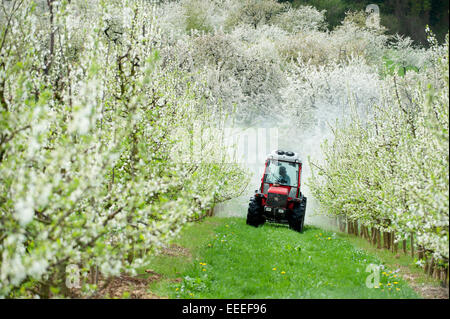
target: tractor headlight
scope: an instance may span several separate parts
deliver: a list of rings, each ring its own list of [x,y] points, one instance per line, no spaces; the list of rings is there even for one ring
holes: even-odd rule
[[[285,212],[284,209],[278,209],[278,213],[282,213],[281,214]]]
[[[272,208],[270,207],[265,207],[265,211],[271,212]]]

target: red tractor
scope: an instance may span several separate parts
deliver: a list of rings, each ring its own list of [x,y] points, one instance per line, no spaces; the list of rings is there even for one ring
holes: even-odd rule
[[[264,174],[261,183],[260,189],[255,191],[255,195],[250,200],[247,217],[247,224],[257,227],[264,224],[265,221],[277,223],[288,224],[291,229],[302,232],[303,230],[307,198],[300,192],[300,183],[301,179],[302,163],[297,153],[279,150],[271,153],[266,160]]]

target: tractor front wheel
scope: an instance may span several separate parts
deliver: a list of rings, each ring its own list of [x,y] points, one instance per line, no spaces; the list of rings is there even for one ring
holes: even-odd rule
[[[288,218],[289,226],[290,228],[294,230],[299,232],[303,232],[305,215],[306,211],[306,197],[303,197],[302,201],[297,205],[296,206],[292,212],[289,219]]]
[[[263,211],[262,207],[254,197],[252,197],[250,201],[248,211],[246,224],[256,227],[260,226],[260,225],[264,224],[265,220],[265,219],[262,213]]]

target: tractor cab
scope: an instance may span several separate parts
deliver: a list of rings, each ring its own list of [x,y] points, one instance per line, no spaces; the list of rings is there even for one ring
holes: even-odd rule
[[[247,223],[254,226],[258,226],[266,221],[289,224],[294,229],[302,232],[306,205],[306,199],[300,191],[301,181],[302,163],[297,153],[286,151],[278,150],[270,153],[265,163],[264,175],[261,180],[260,188],[255,192],[255,196],[250,201],[249,211],[247,219]]]

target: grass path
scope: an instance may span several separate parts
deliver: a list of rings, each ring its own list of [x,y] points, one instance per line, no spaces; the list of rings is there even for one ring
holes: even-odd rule
[[[199,223],[187,225],[172,247],[164,253],[155,257],[142,273],[157,273],[162,275],[162,279],[151,284],[149,288],[155,294],[172,298],[420,298],[393,269],[385,269],[380,272],[380,288],[367,289],[365,282],[369,273],[365,271],[368,264],[383,264],[376,255],[355,247],[348,239],[338,236],[332,232],[309,226],[300,234],[282,226],[268,224],[258,228],[247,226],[243,218],[221,218],[213,217]]]
[[[365,271],[368,264],[383,264],[378,257],[354,246],[348,239],[338,236],[332,232],[309,226],[300,234],[282,226],[268,224],[258,228],[247,226],[243,218],[220,218],[214,217],[199,223],[187,225],[172,247],[165,253],[155,257],[143,272],[157,273],[162,275],[162,279],[151,284],[150,289],[155,294],[172,298],[416,298],[420,297],[391,269],[383,269],[380,274],[380,288],[367,289],[365,282],[369,273]]]

